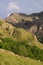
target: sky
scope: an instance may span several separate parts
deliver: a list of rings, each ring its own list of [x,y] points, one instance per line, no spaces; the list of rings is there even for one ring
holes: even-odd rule
[[[30,14],[39,12],[43,11],[43,0],[0,0],[0,18],[4,18],[8,16],[12,13],[23,13]]]

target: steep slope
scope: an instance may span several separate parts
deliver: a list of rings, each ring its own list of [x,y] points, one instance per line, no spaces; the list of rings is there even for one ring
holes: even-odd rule
[[[31,32],[35,34],[40,42],[43,43],[42,39],[43,41],[43,12],[39,12],[41,13],[36,13],[29,15],[28,15],[21,13],[15,13],[14,15],[14,13],[9,16],[10,17],[5,18],[5,21],[10,23],[16,27],[18,28],[22,28]]]
[[[5,20],[0,20],[0,48],[8,50],[13,52],[19,55],[28,57],[38,60],[43,61],[43,44],[42,44],[39,42],[38,41],[36,37],[33,33],[30,32],[25,30],[26,29],[21,28],[17,28],[13,26],[13,25],[9,23],[4,21]],[[24,52],[24,50],[25,50],[25,51]]]
[[[43,45],[40,42],[38,42],[38,40],[37,40],[36,36],[30,32],[27,32],[27,31],[21,28],[16,28],[16,27],[14,27],[14,26],[4,21],[4,20],[0,20],[0,37],[2,37],[2,38],[9,38],[12,39],[12,40],[17,41],[18,40],[18,41],[21,41],[24,40],[24,39],[27,40],[27,42],[31,45],[33,45],[36,46],[40,48],[43,49]],[[30,40],[30,41],[29,40]],[[29,42],[28,41],[29,41]]]
[[[0,49],[0,65],[43,65],[43,62],[39,61],[41,60],[37,61],[26,57],[20,56],[19,56],[11,52],[6,50]]]

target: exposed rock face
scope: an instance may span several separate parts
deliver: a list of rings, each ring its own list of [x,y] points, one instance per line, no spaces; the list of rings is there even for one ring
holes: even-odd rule
[[[9,17],[5,18],[5,21],[10,23],[14,26],[18,28],[22,28],[32,32],[33,33],[37,36],[40,37],[38,36],[43,36],[43,12],[39,12],[41,13],[35,13],[30,15],[22,14],[24,13],[19,13],[11,14]]]

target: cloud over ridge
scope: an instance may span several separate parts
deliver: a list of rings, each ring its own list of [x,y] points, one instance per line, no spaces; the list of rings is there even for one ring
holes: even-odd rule
[[[8,6],[8,10],[12,10],[15,9],[19,10],[21,8],[19,7],[17,2],[10,2]]]

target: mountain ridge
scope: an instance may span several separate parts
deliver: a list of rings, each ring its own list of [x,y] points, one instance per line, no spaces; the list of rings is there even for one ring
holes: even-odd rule
[[[30,15],[29,15],[22,13],[15,13],[10,15],[9,17],[5,18],[5,21],[10,23],[14,26],[18,28],[22,28],[29,31],[33,33],[38,37],[36,38],[40,38],[39,35],[41,34],[42,37],[43,35],[43,12],[39,12],[41,13],[34,13]]]

